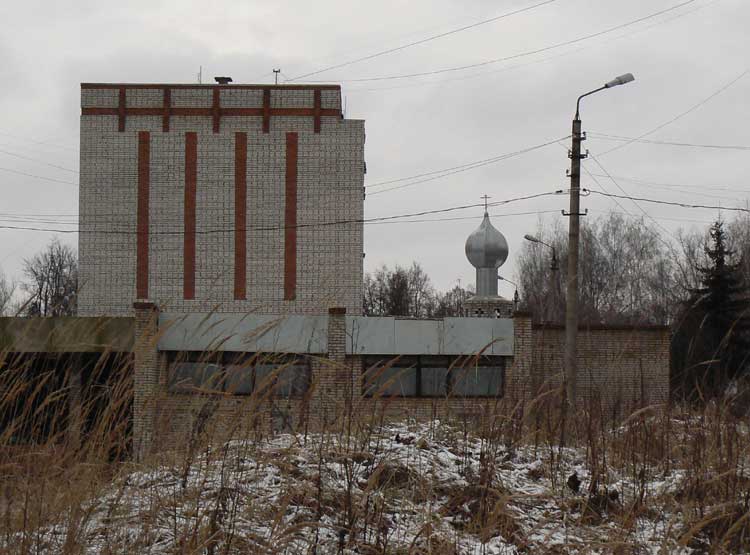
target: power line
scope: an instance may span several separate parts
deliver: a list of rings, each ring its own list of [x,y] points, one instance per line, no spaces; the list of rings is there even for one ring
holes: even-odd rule
[[[629,179],[624,179],[620,177],[619,180],[623,181],[627,181],[638,187],[646,187],[650,189],[659,189],[679,193],[723,200],[739,201],[743,200],[735,196],[716,195],[705,193],[701,191],[695,191],[683,189],[680,185],[669,185],[669,186]],[[610,176],[599,174],[594,174],[589,172],[589,175],[599,177],[608,177]]]
[[[699,108],[729,88],[743,78],[750,70],[746,70],[708,96],[678,115],[631,140],[606,151],[599,155],[603,156],[632,144],[634,142],[650,135],[671,124]]]
[[[63,184],[77,186],[78,183],[66,181],[61,180],[38,175],[30,174],[7,168],[0,167],[0,171],[3,171],[37,179],[49,181]]]
[[[8,151],[0,149],[0,153],[26,160],[35,162],[51,167],[61,170],[69,172],[78,174],[78,171],[54,164],[47,162],[34,158],[29,157]]]
[[[561,57],[568,56],[585,50],[588,46],[582,46],[569,51],[535,60],[510,66],[504,67],[500,69],[462,75],[458,77],[443,79],[428,80],[400,85],[385,87],[351,87],[348,89],[349,93],[364,92],[370,92],[399,89],[420,87],[428,85],[457,82],[464,82],[468,79],[477,78],[481,78],[490,75],[541,63],[546,63]],[[611,38],[608,42],[619,40],[641,33],[660,25],[666,24],[706,8],[716,3],[721,0],[712,0],[704,4],[696,7],[668,18],[663,19],[635,30],[632,30]]]
[[[667,183],[656,181],[652,181],[629,177],[619,176],[612,176],[622,181],[625,181],[640,185],[647,185],[668,188],[680,188],[687,189],[712,190],[734,192],[745,194],[750,194],[750,190],[744,189],[737,189],[718,186],[706,185],[693,185],[685,184]],[[600,174],[590,174],[599,177],[607,177],[606,175]],[[724,197],[727,198],[735,198],[733,197]]]
[[[581,46],[581,47],[565,52],[524,63],[504,67],[500,69],[462,75],[458,77],[444,79],[428,80],[401,85],[385,87],[374,87],[370,88],[358,87],[351,87],[348,89],[349,93],[378,91],[420,87],[427,85],[457,82],[464,82],[468,79],[484,77],[490,75],[541,63],[546,63],[561,57],[568,56],[585,50],[588,46]],[[663,19],[635,30],[632,30],[611,38],[608,42],[619,40],[641,33],[660,25],[666,24],[706,8],[716,3],[721,0],[712,0],[707,3],[668,18]]]
[[[472,208],[485,207],[484,203],[462,205],[439,209],[428,210],[412,213],[371,218],[335,220],[336,221],[299,224],[292,226],[254,226],[246,227],[244,231],[275,231],[289,229],[294,229],[352,224],[367,224],[428,215],[433,214],[450,212]],[[128,230],[124,231],[110,230],[75,230],[42,228],[27,226],[16,226],[0,225],[0,229],[22,230],[65,233],[87,233],[121,235],[138,235],[137,231]],[[558,192],[545,192],[488,203],[488,206],[497,206],[548,196],[558,195]],[[234,233],[238,228],[233,228],[201,230],[195,230],[197,235],[220,233]],[[177,231],[150,231],[148,235],[184,235],[184,230]]]
[[[484,20],[448,31],[427,37],[423,39],[405,44],[352,60],[327,67],[286,80],[290,82],[299,80],[307,77],[372,59],[388,54],[396,52],[454,34],[506,18],[521,13],[555,2],[556,0],[545,0],[545,1]]]
[[[374,225],[390,224],[413,223],[439,222],[450,221],[480,220],[483,217],[478,215],[476,216],[458,217],[425,219],[400,221],[380,222],[370,222]],[[496,218],[531,215],[538,215],[554,213],[559,214],[560,210],[545,210],[541,211],[531,211],[511,213],[497,213],[489,214],[490,217]]]
[[[450,72],[454,72],[477,67],[481,67],[501,62],[528,56],[544,52],[573,44],[601,36],[623,28],[625,28],[680,8],[696,1],[697,0],[687,0],[670,7],[604,30],[540,48],[523,52],[517,54],[470,64],[422,72],[406,74],[350,79],[336,79],[336,81],[345,82],[360,82],[379,81],[420,77]]]
[[[673,235],[668,230],[655,219],[635,200],[631,199],[632,201],[644,215],[650,219],[655,225],[669,235]],[[626,195],[628,194],[624,189],[612,176],[604,167],[595,156],[591,155],[591,157],[594,161],[613,183]],[[670,243],[663,239],[660,235],[656,234],[656,238],[664,244],[672,253],[675,258],[678,256],[673,247]]]
[[[583,189],[585,191],[591,193],[609,197],[617,198],[650,203],[673,206],[692,209],[712,209],[722,211],[732,211],[737,212],[750,213],[750,208],[717,206],[713,205],[694,204],[672,201],[667,201],[642,197],[635,197],[627,195],[618,195],[595,190]]]
[[[377,187],[389,184],[412,180],[428,176],[436,176],[429,179],[419,181],[398,187],[394,187],[373,193],[369,193],[370,195],[411,185],[469,170],[496,162],[528,152],[551,145],[568,138],[570,135],[544,143],[531,146],[521,150],[467,163],[462,165],[445,168],[433,171],[374,183],[366,186],[366,188]]]
[[[10,134],[9,133],[0,131],[0,135],[6,136],[35,144],[46,146],[50,146],[67,150],[78,151],[78,149],[68,146],[55,144],[50,142],[40,141],[16,135]]]
[[[669,141],[661,141],[637,138],[624,136],[604,134],[592,132],[588,132],[588,135],[605,140],[616,141],[636,142],[649,144],[674,146],[683,147],[701,148],[725,150],[731,150],[750,151],[750,146],[738,145],[725,145],[703,144]]]
[[[710,224],[714,222],[705,220],[701,220],[680,218],[658,217],[652,217],[653,218],[662,221],[678,222],[693,223],[706,224]],[[588,209],[592,212],[611,213],[620,214],[643,220],[643,216],[639,216],[632,214],[628,212],[621,212],[614,210],[610,210]]]

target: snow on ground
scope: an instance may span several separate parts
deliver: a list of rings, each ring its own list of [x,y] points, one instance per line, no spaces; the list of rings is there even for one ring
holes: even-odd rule
[[[195,455],[192,460],[124,474],[79,514],[41,532],[40,552],[58,553],[72,530],[84,553],[286,553],[346,554],[427,552],[487,555],[525,553],[612,553],[619,543],[623,553],[682,553],[673,540],[679,516],[662,510],[634,515],[627,528],[614,516],[638,494],[631,480],[610,474],[598,495],[590,497],[584,450],[525,446],[512,449],[465,435],[461,430],[438,422],[419,424],[394,424],[344,440],[332,435],[280,435],[261,441],[235,441]],[[648,478],[646,500],[675,492],[683,476],[679,470],[669,475]],[[577,494],[566,483],[573,471],[583,481]]]

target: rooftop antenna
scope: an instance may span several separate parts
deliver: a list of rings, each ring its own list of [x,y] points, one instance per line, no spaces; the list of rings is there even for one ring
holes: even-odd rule
[[[484,201],[484,209],[485,215],[488,215],[488,199],[492,198],[491,197],[485,194],[485,195],[481,197]]]
[[[274,69],[272,70],[274,74],[275,81],[275,85],[278,85],[278,77],[281,72],[281,68],[277,69]]]
[[[202,66],[203,65],[199,66],[199,71],[197,75],[199,84],[202,84]]]

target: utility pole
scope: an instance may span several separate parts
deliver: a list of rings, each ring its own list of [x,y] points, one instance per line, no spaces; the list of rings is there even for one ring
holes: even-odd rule
[[[572,146],[568,156],[571,160],[570,177],[570,208],[568,214],[562,213],[569,217],[568,260],[566,308],[565,323],[565,344],[564,359],[566,396],[569,403],[575,403],[576,393],[577,361],[578,293],[578,266],[580,227],[580,160],[587,156],[581,154],[581,121],[577,110],[572,126]]]
[[[570,210],[567,214],[563,210],[563,215],[569,216],[568,268],[565,325],[564,378],[567,403],[575,404],[577,391],[577,344],[578,320],[578,270],[580,223],[580,216],[585,215],[580,213],[580,161],[588,155],[581,153],[581,142],[586,139],[581,132],[581,122],[579,112],[580,103],[581,99],[602,90],[631,82],[635,79],[632,74],[628,73],[617,77],[603,86],[579,96],[576,105],[576,110],[572,125],[572,145],[568,155],[571,160],[570,177]]]
[[[272,70],[274,74],[275,81],[275,85],[278,85],[278,77],[281,71],[280,67],[279,69],[272,69]]]

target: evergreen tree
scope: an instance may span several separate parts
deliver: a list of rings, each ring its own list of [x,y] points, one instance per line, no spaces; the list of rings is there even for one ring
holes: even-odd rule
[[[709,261],[707,265],[697,267],[702,286],[691,291],[691,296],[679,320],[672,347],[673,378],[677,389],[690,396],[697,394],[713,396],[720,393],[730,380],[739,376],[747,368],[750,349],[748,334],[750,327],[750,301],[741,270],[741,262],[735,260],[734,252],[728,248],[726,234],[722,221],[718,220],[710,228],[710,242],[704,248]]]

